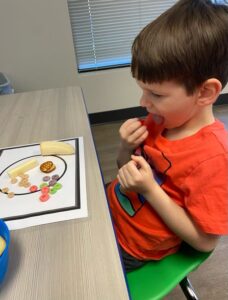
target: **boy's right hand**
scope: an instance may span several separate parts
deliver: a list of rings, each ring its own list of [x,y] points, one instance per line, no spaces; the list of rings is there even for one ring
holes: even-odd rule
[[[137,148],[147,137],[148,135],[148,131],[146,126],[142,125],[142,122],[137,118],[132,118],[134,119],[129,119],[123,123],[119,130],[120,137],[121,141],[121,146],[122,150],[131,152]]]

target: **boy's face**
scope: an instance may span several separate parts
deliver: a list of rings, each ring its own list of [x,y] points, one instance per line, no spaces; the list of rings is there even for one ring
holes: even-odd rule
[[[171,81],[166,81],[162,83],[144,83],[141,81],[137,81],[138,85],[139,85],[143,92],[140,101],[140,105],[146,108],[148,112],[152,114],[156,123],[163,123],[165,128],[170,129],[180,127],[192,119],[196,114],[199,109],[197,102],[197,92],[192,95],[187,95],[185,88],[181,85],[175,82]]]

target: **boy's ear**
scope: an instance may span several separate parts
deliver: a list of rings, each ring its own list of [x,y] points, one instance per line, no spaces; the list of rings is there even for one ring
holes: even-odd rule
[[[211,78],[207,80],[199,87],[198,92],[197,102],[200,106],[204,106],[212,104],[216,101],[222,89],[222,85],[220,81],[218,79],[214,78]]]

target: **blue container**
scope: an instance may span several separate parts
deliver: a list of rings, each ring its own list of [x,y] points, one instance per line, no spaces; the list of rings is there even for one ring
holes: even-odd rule
[[[1,256],[0,257],[0,285],[3,281],[7,270],[8,264],[9,251],[10,235],[9,230],[7,226],[3,220],[0,220],[0,236],[2,236],[6,242],[6,246]]]
[[[14,93],[14,89],[13,89],[7,76],[1,72],[0,73],[0,95],[10,94]]]

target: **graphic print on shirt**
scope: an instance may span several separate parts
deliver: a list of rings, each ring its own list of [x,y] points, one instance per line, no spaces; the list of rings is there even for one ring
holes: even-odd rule
[[[135,193],[129,193],[129,198],[128,196],[128,192],[127,194],[123,194],[120,189],[120,184],[118,183],[115,187],[115,193],[120,205],[122,208],[129,216],[134,217],[137,212],[142,208],[146,200],[145,199],[142,195]],[[171,168],[171,163],[168,158],[164,155],[164,153],[156,151],[156,156],[159,156],[159,160],[160,170],[156,169],[156,164],[148,154],[144,151],[143,147],[138,147],[135,152],[135,155],[142,156],[147,162],[150,165],[153,172],[154,179],[155,179],[157,183],[161,186],[165,181],[166,176],[166,172]]]

